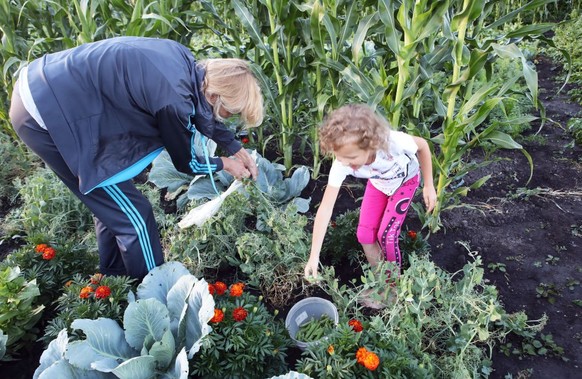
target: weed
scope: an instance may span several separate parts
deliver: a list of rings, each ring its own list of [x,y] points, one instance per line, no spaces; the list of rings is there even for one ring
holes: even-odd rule
[[[560,259],[559,257],[554,256],[550,254],[549,253],[546,257],[545,261],[547,265],[548,264],[553,266],[557,265]]]
[[[545,298],[550,304],[554,304],[556,300],[556,296],[560,296],[559,290],[558,290],[554,284],[552,284],[540,283],[536,288],[537,295],[535,296],[538,298]]]
[[[488,267],[491,273],[497,271],[505,273],[506,271],[506,265],[503,263],[489,263],[487,267]]]

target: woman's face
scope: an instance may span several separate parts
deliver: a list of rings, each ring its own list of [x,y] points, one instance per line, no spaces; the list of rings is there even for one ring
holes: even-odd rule
[[[370,164],[374,161],[375,157],[375,151],[369,150],[364,150],[359,147],[355,142],[349,142],[334,151],[334,154],[337,160],[345,166],[348,166],[354,170],[358,169],[364,165]]]

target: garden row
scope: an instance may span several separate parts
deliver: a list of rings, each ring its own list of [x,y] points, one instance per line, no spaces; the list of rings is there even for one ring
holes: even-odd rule
[[[90,215],[47,169],[38,169],[18,187],[23,201],[7,218],[9,226],[27,234],[27,242],[0,264],[0,321],[2,353],[17,359],[25,356],[38,336],[46,348],[35,375],[44,378],[84,375],[94,377],[146,378],[153,377],[180,378],[188,377],[221,378],[235,377],[264,378],[279,375],[338,378],[369,377],[477,377],[491,374],[490,348],[511,332],[537,344],[544,320],[531,322],[523,312],[508,314],[501,305],[495,288],[484,283],[481,258],[477,256],[458,273],[446,273],[428,259],[428,247],[420,233],[408,231],[402,235],[402,246],[407,258],[407,270],[396,280],[394,304],[376,313],[367,312],[358,301],[364,291],[372,289],[377,297],[386,285],[386,266],[374,271],[358,259],[356,238],[350,237],[358,212],[349,212],[337,218],[323,249],[328,258],[349,264],[362,277],[344,284],[331,267],[325,269],[318,283],[303,282],[302,273],[307,257],[307,217],[299,213],[293,201],[307,183],[296,178],[283,179],[283,168],[261,158],[259,181],[248,183],[226,198],[216,213],[200,226],[176,228],[177,217],[185,213],[165,214],[160,207],[159,190],[146,183],[141,189],[151,197],[160,226],[168,263],[153,270],[140,284],[123,277],[109,277],[96,274],[96,246],[91,240]],[[286,355],[294,345],[283,323],[283,312],[298,298],[315,292],[330,299],[339,311],[339,322],[322,344],[312,345],[293,361]],[[163,158],[153,166],[148,177],[173,177]],[[281,188],[295,189],[282,201]],[[197,178],[189,188],[200,185],[209,178]],[[540,348],[551,351],[554,346],[544,342]],[[201,204],[207,200],[191,200]],[[233,180],[221,175],[223,181]]]

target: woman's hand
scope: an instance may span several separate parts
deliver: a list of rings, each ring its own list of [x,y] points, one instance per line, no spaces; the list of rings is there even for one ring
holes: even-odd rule
[[[245,169],[249,172],[253,179],[256,180],[258,175],[258,170],[254,159],[247,151],[243,146],[234,156],[237,159],[243,164]]]
[[[223,164],[223,169],[233,176],[235,179],[239,180],[251,177],[251,173],[245,166],[242,162],[238,160],[225,157],[221,157]]]

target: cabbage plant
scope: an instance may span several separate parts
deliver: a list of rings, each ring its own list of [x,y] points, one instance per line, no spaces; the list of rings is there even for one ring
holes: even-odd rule
[[[193,176],[179,172],[174,166],[168,153],[164,151],[152,162],[152,167],[148,175],[148,180],[161,189],[166,187],[169,199],[177,198],[178,209],[184,207],[189,200],[212,199],[217,196],[214,186],[220,191],[226,190],[235,179],[224,170],[213,174],[212,177],[199,175]],[[309,182],[309,169],[305,166],[298,166],[289,178],[284,177],[285,166],[271,162],[254,151],[251,153],[255,157],[258,169],[258,177],[255,184],[275,206],[285,206],[289,203],[293,203],[299,212],[306,212],[309,208],[309,199],[300,198],[298,197]]]
[[[127,295],[129,304],[124,314],[122,328],[116,321],[106,318],[100,318],[96,320],[80,319],[73,321],[71,327],[82,331],[87,338],[69,343],[66,329],[62,330],[41,356],[40,364],[34,375],[34,379],[79,377],[88,378],[125,378],[130,379],[163,378],[187,378],[189,371],[188,362],[201,347],[201,340],[212,330],[208,324],[214,313],[214,301],[208,290],[208,283],[203,279],[198,280],[179,262],[169,262],[152,270],[137,288],[137,295],[131,292]]]

